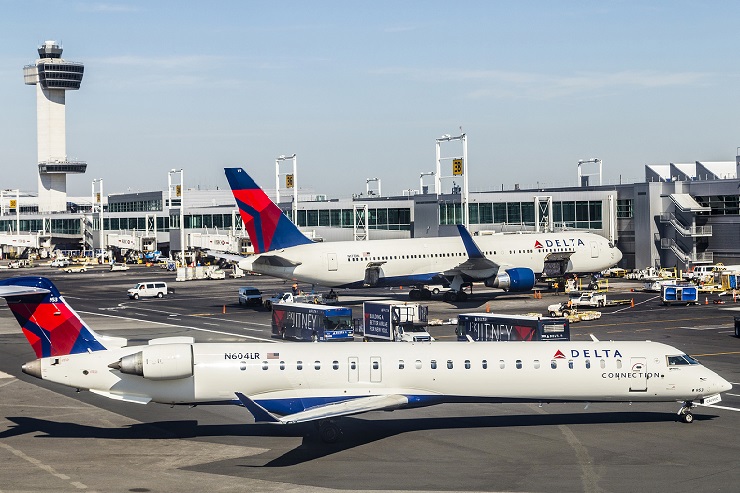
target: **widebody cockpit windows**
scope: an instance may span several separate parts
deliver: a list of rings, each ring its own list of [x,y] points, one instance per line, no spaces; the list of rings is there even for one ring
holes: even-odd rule
[[[682,355],[668,356],[667,357],[668,366],[691,365],[696,365],[701,364],[697,360],[685,354]]]

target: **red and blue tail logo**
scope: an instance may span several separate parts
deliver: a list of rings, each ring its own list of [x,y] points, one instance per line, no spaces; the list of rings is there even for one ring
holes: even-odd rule
[[[269,198],[264,192],[242,168],[225,168],[225,173],[234,196],[243,222],[251,240],[256,254],[310,243],[312,243]]]
[[[69,307],[52,282],[43,277],[18,277],[0,281],[0,296],[5,297],[9,308],[21,326],[24,334],[33,348],[38,358],[81,353],[106,349],[96,338],[94,332],[86,326],[74,310]]]

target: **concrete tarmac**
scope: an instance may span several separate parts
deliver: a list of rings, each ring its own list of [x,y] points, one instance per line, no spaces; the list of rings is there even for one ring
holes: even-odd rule
[[[20,365],[36,357],[3,301],[0,307],[0,491],[99,491],[103,492],[300,491],[736,491],[740,480],[740,342],[733,335],[733,315],[740,315],[740,303],[713,304],[717,296],[707,296],[708,305],[662,307],[653,293],[631,292],[641,285],[617,280],[610,285],[609,299],[635,299],[634,309],[627,305],[604,308],[602,319],[571,325],[572,339],[587,340],[592,333],[601,340],[653,340],[667,343],[691,354],[736,385],[716,407],[697,407],[693,425],[676,421],[679,403],[569,404],[448,404],[419,409],[369,413],[340,419],[343,438],[331,446],[320,441],[312,424],[289,426],[256,425],[248,411],[236,406],[169,406],[124,403],[46,382],[21,374]],[[238,307],[237,287],[252,284],[268,294],[287,289],[290,284],[264,277],[175,283],[173,274],[145,266],[114,274],[101,267],[79,274],[60,273],[45,266],[17,271],[0,270],[0,279],[15,275],[40,275],[52,278],[73,308],[98,332],[142,342],[153,337],[188,335],[200,342],[253,341],[281,344],[270,338],[270,313],[264,310]],[[461,312],[496,311],[507,313],[543,312],[546,306],[564,298],[548,293],[539,301],[530,295],[476,289],[473,298],[463,303],[430,302],[430,317],[446,320]],[[128,300],[124,291],[140,280],[166,280],[176,292],[161,300]],[[360,317],[362,299],[405,297],[406,290],[339,291],[341,304],[353,307],[355,317]],[[440,340],[454,340],[454,325],[433,326],[431,333]]]

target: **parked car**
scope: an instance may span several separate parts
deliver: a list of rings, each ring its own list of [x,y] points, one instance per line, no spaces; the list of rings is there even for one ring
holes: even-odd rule
[[[249,286],[244,287],[239,288],[238,300],[240,305],[251,305],[262,306],[262,294],[257,288]]]

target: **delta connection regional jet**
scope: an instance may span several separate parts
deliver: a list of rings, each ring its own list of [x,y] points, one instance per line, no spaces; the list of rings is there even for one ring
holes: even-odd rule
[[[600,235],[578,231],[524,234],[498,234],[473,238],[463,226],[458,226],[460,236],[362,241],[312,242],[290,221],[242,168],[226,168],[225,172],[256,254],[245,258],[211,252],[217,256],[237,260],[241,269],[275,277],[331,287],[351,288],[450,283],[451,291],[445,294],[447,301],[465,299],[462,284],[473,281],[484,282],[486,286],[515,291],[527,291],[533,288],[537,276],[561,276],[567,273],[592,273],[601,271],[618,263],[623,254],[616,246]],[[429,299],[432,295],[427,289],[414,289],[409,292],[412,299]]]
[[[341,433],[333,418],[380,410],[388,411],[454,402],[682,402],[678,414],[685,423],[693,422],[692,408],[696,404],[715,404],[721,400],[720,393],[731,389],[730,383],[677,348],[654,342],[579,342],[473,343],[467,342],[377,343],[348,342],[340,343],[195,343],[191,337],[173,337],[149,340],[147,345],[129,346],[126,339],[99,335],[84,323],[48,279],[37,277],[18,277],[0,281],[0,291],[37,356],[21,367],[24,372],[35,377],[118,400],[143,404],[154,402],[176,405],[232,404],[245,407],[256,421],[280,425],[316,421],[323,441],[331,442],[338,439]]]

